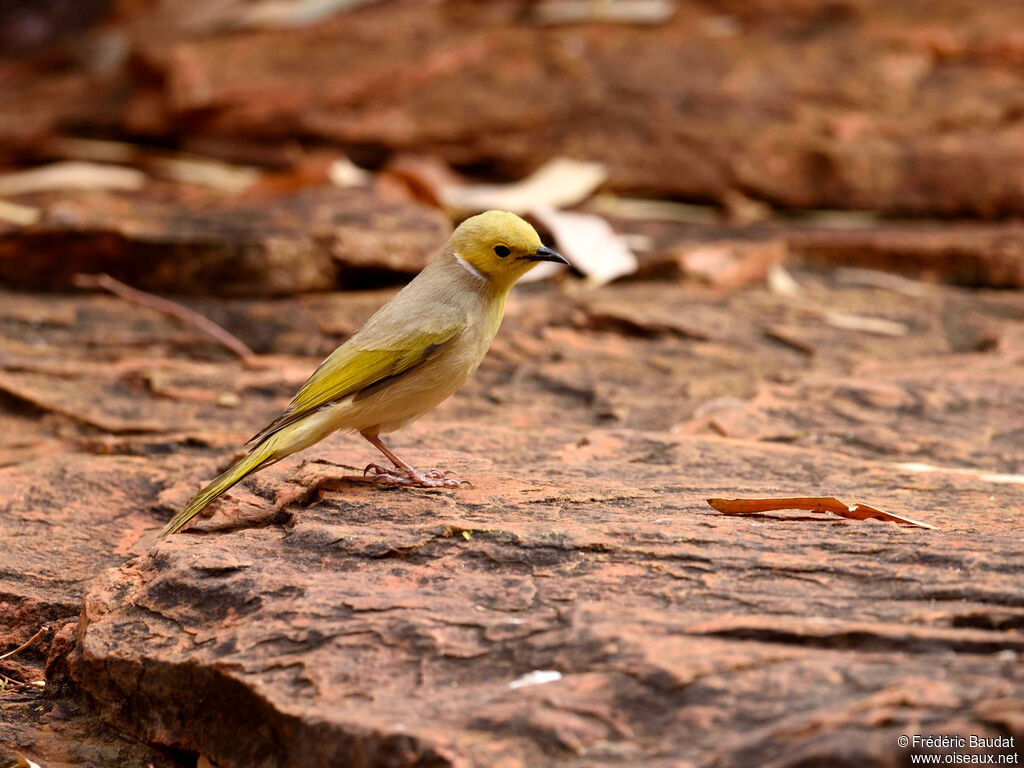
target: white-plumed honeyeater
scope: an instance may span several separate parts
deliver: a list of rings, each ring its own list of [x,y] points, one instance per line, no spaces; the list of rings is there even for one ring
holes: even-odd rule
[[[280,416],[251,439],[252,450],[195,496],[161,531],[160,539],[179,530],[210,503],[243,478],[317,442],[338,429],[358,432],[383,453],[393,466],[369,465],[380,484],[456,488],[460,481],[440,471],[418,471],[385,446],[380,436],[406,426],[448,398],[473,375],[485,356],[501,322],[508,293],[515,282],[540,261],[567,263],[564,258],[543,244],[531,224],[510,212],[490,211],[468,219],[457,228],[438,256],[358,331],[324,360]]]

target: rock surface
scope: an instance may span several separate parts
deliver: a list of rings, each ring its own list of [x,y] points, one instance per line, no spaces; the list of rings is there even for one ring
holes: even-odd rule
[[[491,356],[460,394],[394,440],[415,464],[452,468],[474,484],[453,492],[387,491],[344,480],[376,456],[362,441],[339,435],[242,483],[192,530],[148,550],[159,527],[285,400],[323,355],[367,318],[392,290],[279,299],[194,301],[261,353],[246,366],[189,327],[112,297],[5,294],[0,302],[1,428],[18,439],[2,451],[4,646],[15,647],[45,623],[57,630],[4,674],[37,680],[49,656],[48,700],[29,690],[0,722],[23,753],[60,766],[114,749],[143,765],[144,744],[162,748],[146,759],[167,766],[199,753],[221,765],[545,765],[572,758],[584,764],[711,765],[904,764],[901,733],[957,732],[1021,737],[1023,596],[1016,520],[1022,507],[1020,367],[1024,352],[1024,320],[1016,294],[901,281],[885,288],[847,282],[841,273],[796,272],[797,297],[753,286],[726,293],[690,283],[639,281],[590,291],[527,285],[517,291]],[[726,518],[705,507],[705,497],[814,495],[862,501],[938,526],[934,532],[794,512]],[[104,752],[74,728],[91,729],[76,690],[116,727]],[[47,701],[61,726],[30,714]],[[40,564],[41,540],[60,556]]]
[[[43,204],[41,220],[28,227],[0,224],[0,281],[32,289],[68,289],[76,274],[103,272],[143,290],[211,295],[279,295],[353,287],[388,273],[392,281],[416,274],[450,235],[447,219],[419,206],[383,199],[368,189],[323,187],[254,201],[243,198],[168,200],[166,192],[62,194]]]
[[[757,762],[880,765],[903,763],[896,738],[906,732],[1003,733],[997,713],[1024,707],[1021,570],[1009,554],[1013,539],[998,522],[1007,499],[1000,486],[943,473],[922,483],[920,474],[827,452],[658,433],[603,429],[559,447],[540,435],[490,428],[482,441],[475,425],[441,425],[448,445],[474,445],[478,455],[420,450],[410,454],[425,466],[444,461],[477,486],[457,493],[391,493],[337,481],[352,452],[334,453],[259,479],[223,512],[230,519],[199,525],[203,534],[178,537],[94,583],[86,595],[74,674],[123,728],[149,741],[200,752],[224,766],[419,765],[552,765],[576,755],[589,764],[657,764],[662,761],[741,766]],[[737,492],[755,495],[792,495],[825,489],[846,497],[867,495],[940,526],[938,533],[786,516],[750,520],[720,517],[705,508],[702,497]]]
[[[783,208],[831,208],[992,217],[1024,211],[1024,139],[1018,71],[1024,48],[1019,35],[1024,12],[1018,4],[936,0],[893,3],[882,0],[845,0],[824,5],[797,0],[752,3],[680,1],[665,25],[538,24],[535,2],[375,2],[307,28],[240,29],[243,5],[224,6],[225,13],[194,0],[169,6],[124,4],[116,33],[103,29],[67,57],[96,64],[37,70],[17,63],[6,66],[5,101],[0,107],[0,140],[11,150],[40,149],[39,140],[78,128],[176,142],[226,157],[279,159],[293,140],[332,141],[360,150],[371,163],[396,150],[431,152],[459,165],[519,176],[559,153],[608,163],[613,189],[720,202],[735,190]]]
[[[0,12],[0,66],[0,765],[31,759],[44,768],[243,766],[720,766],[909,765],[910,755],[899,735],[954,734],[1015,738],[1015,745],[975,750],[975,757],[1019,753],[1024,736],[1024,584],[1019,525],[1024,501],[1024,309],[1024,259],[1020,7],[1011,3],[680,0],[664,24],[545,23],[558,2],[382,1],[296,27],[281,15],[332,4],[147,2],[16,3]],[[413,463],[450,468],[474,483],[456,491],[389,491],[351,480],[377,454],[361,440],[339,435],[242,483],[184,533],[153,547],[156,532],[284,403],[324,356],[362,324],[443,241],[453,222],[436,211],[442,183],[521,177],[557,155],[603,161],[608,191],[580,205],[607,218],[640,256],[637,276],[596,290],[571,277],[516,289],[501,333],[476,377],[454,398],[394,440]],[[708,508],[706,497],[811,496],[867,503],[937,526],[932,531],[797,512],[726,518]],[[78,273],[106,272],[214,319],[255,352],[241,360],[200,331],[151,308],[94,291],[68,292]],[[627,10],[627,2],[578,4],[588,13]]]

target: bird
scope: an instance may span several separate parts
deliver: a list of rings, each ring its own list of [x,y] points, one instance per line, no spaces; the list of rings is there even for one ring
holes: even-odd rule
[[[392,466],[370,463],[363,472],[380,485],[455,489],[465,482],[439,470],[419,471],[399,457],[380,437],[409,425],[452,395],[472,376],[486,355],[502,321],[507,298],[515,282],[540,262],[569,263],[564,257],[542,243],[534,227],[513,212],[492,210],[467,218],[454,231],[447,243],[423,270],[320,364],[279,416],[249,440],[250,451],[200,491],[160,532],[157,541],[179,531],[207,506],[242,479],[312,445],[338,430],[357,432],[382,453]]]

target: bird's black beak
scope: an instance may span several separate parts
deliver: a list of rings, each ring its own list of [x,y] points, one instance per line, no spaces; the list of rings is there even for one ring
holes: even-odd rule
[[[562,256],[553,250],[545,246],[541,246],[533,255],[528,258],[533,261],[544,261],[569,265],[569,262]]]

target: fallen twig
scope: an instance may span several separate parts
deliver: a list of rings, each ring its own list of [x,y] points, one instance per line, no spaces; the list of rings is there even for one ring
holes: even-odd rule
[[[246,344],[210,319],[179,304],[155,295],[133,288],[106,274],[101,273],[93,275],[79,274],[74,276],[73,281],[76,286],[84,288],[98,288],[106,290],[127,301],[150,308],[179,320],[200,330],[221,344],[244,361],[250,360],[255,354]]]
[[[19,691],[30,688],[41,688],[45,687],[45,681],[39,681],[25,682],[0,672],[0,693],[11,691]],[[30,647],[49,630],[49,627],[43,626],[31,637],[17,648],[0,655],[0,661],[10,658]]]
[[[849,505],[833,497],[798,497],[794,498],[732,499],[711,498],[706,501],[713,508],[727,515],[741,515],[788,509],[796,509],[819,513],[832,513],[842,517],[859,520],[876,519],[934,530],[934,526],[890,513],[866,504],[857,503]]]
[[[27,682],[21,681],[0,673],[0,693],[11,691],[20,691],[33,688],[38,689],[45,688],[45,681],[39,681]]]
[[[44,634],[48,631],[48,626],[43,626],[30,638],[20,646],[11,651],[0,655],[0,661],[4,660],[13,656],[28,648],[40,638]]]

